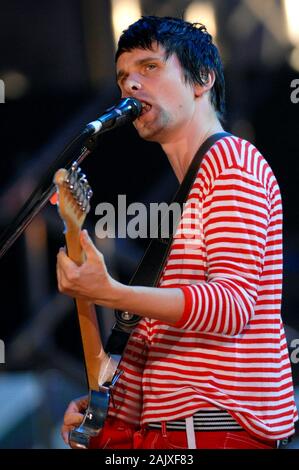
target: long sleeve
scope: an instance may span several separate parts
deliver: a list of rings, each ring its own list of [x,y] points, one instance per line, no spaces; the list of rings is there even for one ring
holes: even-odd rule
[[[232,336],[240,334],[254,313],[254,308],[263,264],[269,216],[269,206],[266,191],[260,182],[251,174],[235,166],[223,170],[213,182],[213,186],[203,198],[202,211],[202,218],[203,238],[206,251],[207,277],[206,281],[182,287],[185,298],[185,308],[182,316],[175,326],[179,328],[220,334]]]

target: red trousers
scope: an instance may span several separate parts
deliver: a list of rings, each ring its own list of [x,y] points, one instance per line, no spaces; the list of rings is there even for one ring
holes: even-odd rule
[[[184,449],[188,449],[186,431],[168,431],[165,429],[151,429],[137,430],[135,426],[115,418],[110,417],[106,419],[105,424],[98,437],[92,439],[90,447],[104,449]],[[197,449],[271,449],[276,448],[276,441],[272,440],[262,440],[254,437],[245,431],[199,431],[195,432]]]

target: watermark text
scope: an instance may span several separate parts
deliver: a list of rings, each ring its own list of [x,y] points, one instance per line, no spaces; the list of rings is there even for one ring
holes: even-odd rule
[[[5,345],[4,341],[0,339],[0,364],[4,364],[5,362]]]
[[[140,202],[135,202],[127,205],[126,195],[118,195],[118,199],[117,208],[108,202],[103,202],[98,204],[95,209],[95,214],[100,217],[95,226],[95,233],[98,238],[124,238],[128,237],[132,239],[141,238],[168,238],[176,232],[179,222],[182,221],[179,230],[179,237],[182,233],[184,238],[194,238],[193,224],[190,221],[184,228],[184,219],[181,220],[182,212],[180,204],[175,202],[168,204],[164,202],[158,203],[150,203],[149,208],[144,204]],[[192,212],[194,208],[192,203],[187,205],[183,204],[183,210]]]
[[[5,86],[4,81],[0,79],[0,104],[3,103],[5,103]]]
[[[290,98],[292,103],[295,104],[299,103],[299,79],[293,79],[290,85],[294,90],[291,93]]]
[[[294,350],[291,352],[290,359],[293,364],[297,364],[299,361],[299,338],[295,339],[293,339],[290,344],[290,347]]]

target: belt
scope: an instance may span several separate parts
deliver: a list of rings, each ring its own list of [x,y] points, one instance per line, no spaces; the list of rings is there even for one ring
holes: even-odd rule
[[[281,449],[286,448],[290,444],[293,439],[293,435],[288,437],[287,437],[280,440],[277,440],[277,448]]]
[[[229,430],[238,431],[242,431],[243,429],[235,419],[225,410],[219,410],[201,410],[196,412],[193,416],[194,431],[224,431]],[[186,419],[181,419],[179,420],[166,421],[166,426],[167,430],[175,430],[177,431],[186,430]],[[161,429],[163,423],[159,422],[152,422],[147,424],[147,427],[151,429]]]

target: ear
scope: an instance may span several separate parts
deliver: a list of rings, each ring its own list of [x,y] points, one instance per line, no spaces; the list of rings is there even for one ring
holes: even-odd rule
[[[213,86],[215,82],[215,72],[212,70],[211,70],[208,75],[207,79],[204,85],[196,84],[194,86],[194,91],[195,97],[200,97],[204,95],[206,93],[210,91]]]

